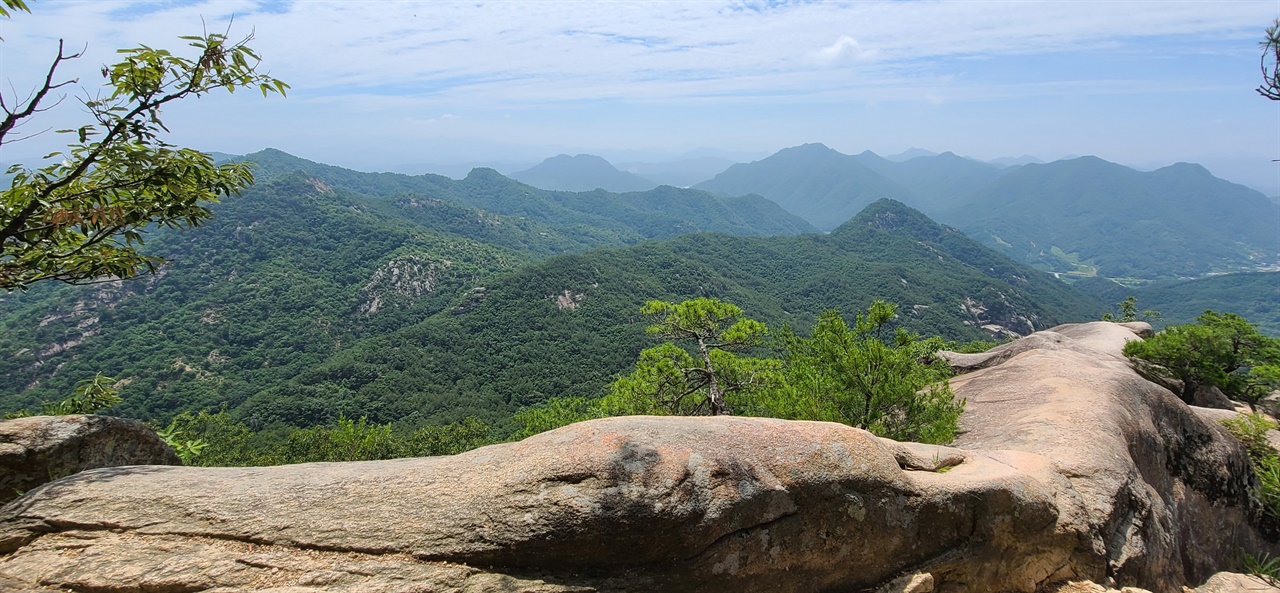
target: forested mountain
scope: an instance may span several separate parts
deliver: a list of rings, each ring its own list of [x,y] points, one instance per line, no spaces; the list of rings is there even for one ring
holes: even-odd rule
[[[808,232],[814,228],[770,201],[755,196],[719,198],[701,191],[664,187],[622,195],[601,191],[577,193],[540,190],[503,176],[492,169],[475,169],[464,179],[456,180],[436,175],[411,176],[393,173],[365,173],[313,162],[272,149],[244,156],[249,161],[257,163],[259,180],[300,172],[335,188],[344,188],[364,195],[397,198],[420,196],[445,201],[494,214],[523,217],[551,226],[582,247],[625,244],[647,239],[668,237],[690,232],[711,231],[735,234],[768,235]]]
[[[722,200],[703,192],[666,187],[634,194],[544,192],[480,169],[461,182],[442,177],[360,173],[298,159],[274,150],[248,156],[260,163],[257,186],[217,206],[211,224],[187,232],[157,232],[147,249],[172,260],[159,276],[87,287],[41,285],[27,293],[0,295],[0,411],[64,398],[76,381],[100,372],[122,379],[127,397],[120,412],[137,416],[164,415],[179,408],[235,406],[254,393],[304,371],[361,338],[402,328],[447,308],[494,273],[550,255],[708,230],[760,235],[813,229],[761,197]],[[493,205],[494,210],[481,210],[462,203]]]
[[[829,235],[759,238],[698,234],[621,249],[604,249],[550,259],[491,279],[469,293],[452,309],[403,330],[362,342],[283,385],[263,391],[244,403],[238,413],[264,421],[323,422],[338,414],[365,415],[380,423],[401,420],[441,422],[474,416],[496,423],[521,407],[556,396],[597,396],[613,377],[629,368],[642,348],[650,344],[638,309],[649,299],[679,300],[708,295],[740,304],[750,316],[777,326],[783,322],[805,329],[823,309],[836,308],[852,314],[879,297],[901,304],[901,325],[916,331],[959,339],[980,338],[1005,329],[1023,334],[1063,322],[1098,318],[1103,306],[1055,279],[1014,262],[896,202],[880,201]]]
[[[760,319],[806,327],[820,310],[834,306],[851,313],[880,297],[902,304],[902,324],[918,331],[968,339],[1006,330],[1022,333],[1064,321],[1096,317],[1102,306],[1058,282],[1015,263],[895,202],[883,201],[829,235],[759,238],[704,234],[537,260],[547,255],[597,244],[620,244],[677,230],[656,226],[665,210],[720,203],[706,193],[668,188],[631,194],[541,192],[481,170],[461,181],[358,173],[306,162],[283,174],[279,162],[262,164],[262,183],[244,195],[219,205],[212,224],[192,231],[160,234],[149,246],[174,260],[161,276],[93,287],[43,286],[0,302],[4,326],[0,339],[0,375],[6,388],[0,408],[13,409],[63,397],[77,380],[102,372],[122,380],[121,414],[162,419],[180,410],[225,407],[249,420],[306,425],[330,421],[339,414],[379,421],[432,422],[475,416],[498,422],[519,407],[557,395],[593,395],[647,344],[637,310],[646,299],[713,295],[735,302]],[[520,213],[514,216],[476,210],[444,198],[495,205]],[[632,217],[651,225],[639,229],[616,220]],[[346,190],[365,181],[371,197]],[[610,228],[590,227],[594,220],[609,220]]]
[[[459,290],[470,287],[476,279],[531,259],[525,244],[548,250],[572,247],[538,224],[486,215],[443,203],[407,207],[415,214],[439,217],[452,232],[443,234],[395,215],[398,205],[327,187],[314,179],[295,174],[268,181],[217,207],[214,219],[206,226],[188,231],[160,233],[148,250],[172,259],[159,275],[95,286],[73,287],[45,284],[25,294],[6,295],[0,303],[0,375],[5,391],[0,408],[11,409],[65,397],[75,382],[100,371],[123,380],[126,397],[120,413],[133,415],[160,414],[182,408],[232,406],[262,388],[297,375],[363,335],[384,332],[427,317],[445,306]]]
[[[717,176],[694,187],[723,195],[759,194],[777,203],[788,211],[799,216],[823,231],[835,229],[877,199],[888,198],[912,204],[918,200],[909,190],[866,167],[855,157],[837,152],[821,144],[807,144],[782,150],[763,160],[733,166]]]
[[[757,162],[736,165],[699,187],[725,195],[759,193],[824,230],[836,227],[853,211],[881,196],[894,197],[1014,258],[1045,270],[1085,277],[1096,275],[1147,280],[1255,270],[1280,262],[1280,208],[1257,191],[1215,177],[1199,165],[1181,163],[1150,172],[1142,172],[1090,156],[1044,164],[1030,164],[1004,169],[946,153],[895,161],[867,152],[850,157],[816,143],[786,149]]]
[[[1216,178],[1199,165],[1181,163],[1150,172],[1141,172],[1092,156],[1040,165],[1029,164],[1012,171],[967,197],[965,203],[939,215],[940,219],[1013,257],[1051,270],[1117,277],[1153,278],[1203,275],[1207,273],[1249,270],[1261,264],[1276,262],[1280,249],[1280,209],[1257,191]]]
[[[1117,303],[1130,296],[1136,297],[1139,310],[1154,310],[1161,313],[1162,318],[1154,322],[1157,326],[1190,323],[1206,310],[1241,315],[1257,325],[1262,332],[1280,338],[1280,272],[1256,272],[1219,275],[1185,281],[1168,281],[1135,287],[1126,287],[1102,278],[1085,279],[1075,284],[1080,290],[1108,303]]]
[[[583,154],[572,156],[562,154],[545,160],[541,163],[529,169],[511,173],[509,177],[531,186],[547,190],[555,190],[579,192],[600,189],[617,193],[649,190],[658,186],[659,184],[634,174],[618,170],[606,160],[598,156]]]
[[[987,185],[1005,173],[1001,168],[946,152],[934,155],[923,155],[900,161],[886,159],[869,150],[855,156],[858,162],[912,192],[913,206],[931,215],[935,216],[963,202],[968,195]]]

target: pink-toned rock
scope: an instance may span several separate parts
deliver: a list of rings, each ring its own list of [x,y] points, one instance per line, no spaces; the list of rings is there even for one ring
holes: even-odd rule
[[[969,401],[956,444],[946,447],[889,441],[843,425],[748,418],[613,418],[581,423],[526,439],[449,457],[259,468],[138,467],[92,470],[45,485],[0,509],[0,585],[111,593],[130,591],[534,591],[538,592],[753,591],[1031,592],[1091,583],[1168,592],[1198,585],[1237,561],[1241,550],[1278,552],[1259,530],[1259,508],[1249,494],[1254,482],[1243,449],[1221,426],[1135,373],[1118,351],[1135,331],[1117,324],[1093,323],[1053,328],[991,357],[1000,359],[953,381],[955,392]]]
[[[1259,577],[1229,572],[1222,572],[1214,575],[1205,583],[1195,589],[1195,593],[1280,593],[1280,588],[1266,581]]]

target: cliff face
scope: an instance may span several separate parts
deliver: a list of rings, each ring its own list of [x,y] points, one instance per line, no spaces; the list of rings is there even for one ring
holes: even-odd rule
[[[1277,551],[1257,529],[1258,512],[1247,495],[1253,479],[1244,451],[1227,432],[1133,372],[1118,352],[1135,331],[1112,323],[1055,327],[965,363],[973,371],[952,381],[954,390],[969,402],[954,448],[892,442],[843,425],[746,418],[614,418],[582,423],[526,439],[449,457],[259,468],[134,467],[92,470],[39,487],[0,510],[0,586],[88,591],[242,591],[284,587],[297,591],[851,591],[891,586],[940,591],[1031,591],[1071,579],[1165,591],[1202,582],[1214,572],[1233,566],[1241,551]]]

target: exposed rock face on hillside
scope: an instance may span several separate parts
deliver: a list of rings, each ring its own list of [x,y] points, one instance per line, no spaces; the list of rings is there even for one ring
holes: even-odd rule
[[[135,465],[176,465],[181,462],[174,452],[152,429],[137,421],[103,416],[70,415],[66,416],[37,416],[0,421],[0,503],[8,502],[24,492],[55,479],[71,475],[87,469]]]
[[[861,591],[897,583],[895,591],[1032,591],[1070,580],[1170,591],[1199,584],[1236,561],[1241,550],[1276,552],[1258,533],[1246,453],[1224,430],[1132,371],[1118,353],[1134,331],[1114,324],[1092,323],[1037,334],[1040,346],[1008,356],[995,351],[952,385],[969,403],[955,448],[895,443],[843,425],[744,418],[615,418],[582,423],[526,439],[450,457],[260,468],[137,467],[88,471],[41,487],[0,510],[0,585],[80,591],[241,591],[291,587],[289,591]]]

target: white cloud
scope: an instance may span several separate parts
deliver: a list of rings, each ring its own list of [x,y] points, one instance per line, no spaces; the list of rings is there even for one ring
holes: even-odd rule
[[[836,42],[817,51],[814,56],[821,62],[828,64],[837,64],[870,59],[877,54],[876,50],[863,48],[858,41],[844,34]]]

